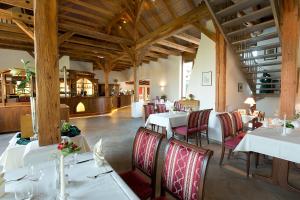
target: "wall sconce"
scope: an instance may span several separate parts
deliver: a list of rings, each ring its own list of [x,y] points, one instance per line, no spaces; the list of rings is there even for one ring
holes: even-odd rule
[[[165,86],[160,86],[161,91],[164,91],[165,90]]]

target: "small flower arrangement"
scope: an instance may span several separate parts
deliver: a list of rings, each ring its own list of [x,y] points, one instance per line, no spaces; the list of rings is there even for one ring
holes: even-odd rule
[[[64,140],[59,144],[58,145],[58,151],[59,149],[64,157],[65,155],[65,157],[73,153],[79,152],[81,148],[77,145],[71,141],[71,142]]]
[[[286,123],[285,127],[288,128],[294,129],[295,128],[293,124],[290,122],[286,122]],[[283,124],[282,126],[284,126]]]

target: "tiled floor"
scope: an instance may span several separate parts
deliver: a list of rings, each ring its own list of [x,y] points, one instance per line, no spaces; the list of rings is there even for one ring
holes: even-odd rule
[[[246,178],[244,171],[245,167],[245,161],[241,159],[243,154],[237,154],[236,157],[229,160],[224,159],[224,167],[219,167],[218,163],[220,155],[220,145],[216,144],[207,145],[206,141],[204,138],[202,142],[204,148],[208,148],[214,151],[214,154],[209,165],[206,184],[205,199],[210,200],[296,200],[300,200],[300,194],[290,192],[273,185],[251,178]],[[143,126],[144,122],[141,118],[133,120],[130,116],[130,108],[126,108],[119,110],[108,116],[83,118],[72,119],[71,121],[81,129],[83,134],[87,137],[89,143],[92,147],[100,138],[103,138],[105,157],[117,172],[122,172],[130,169],[131,165],[131,157],[132,145],[135,133],[139,126]],[[292,166],[290,178],[291,183],[300,188],[300,170]],[[263,173],[271,173],[271,162],[267,160],[262,160],[260,165],[257,170]],[[0,135],[0,152],[3,151],[9,139],[13,135]],[[164,148],[167,141],[163,141],[160,151],[159,162],[159,166],[161,166]],[[160,170],[159,168],[157,176],[160,177]],[[159,193],[159,185],[157,185],[157,193]],[[252,164],[251,172],[255,170]]]

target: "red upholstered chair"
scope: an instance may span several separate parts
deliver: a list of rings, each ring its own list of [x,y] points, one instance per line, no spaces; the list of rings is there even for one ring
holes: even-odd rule
[[[188,142],[188,137],[191,135],[196,134],[196,143],[198,146],[198,139],[197,134],[199,130],[199,119],[201,111],[194,111],[190,113],[188,117],[188,121],[187,125],[176,127],[174,127],[172,131],[173,131],[173,136],[174,138],[174,134],[178,134],[184,136],[185,136],[186,142]]]
[[[157,106],[157,112],[160,113],[168,112],[166,108],[166,105],[164,104],[159,104],[155,105]]]
[[[176,111],[184,111],[184,107],[181,105],[183,104],[181,104],[177,101],[174,102],[174,107]]]
[[[133,146],[132,163],[132,170],[128,172],[124,173],[120,175],[122,178],[128,185],[137,195],[141,199],[155,198],[155,192],[156,176],[157,164],[158,150],[162,139],[162,135],[142,127],[138,129],[134,142]],[[137,169],[144,174],[149,178],[144,177],[137,172]],[[147,180],[150,178],[152,180]]]
[[[144,114],[145,122],[146,122],[148,118],[150,115],[150,114],[154,114],[155,112],[155,107],[151,104],[149,105],[144,105]],[[151,129],[154,130],[155,130],[155,125],[151,124]]]
[[[228,149],[229,150],[228,159],[229,159],[232,152],[239,143],[240,142],[242,138],[234,135],[234,130],[232,125],[232,121],[229,113],[223,113],[216,116],[219,118],[221,126],[222,138],[222,151],[220,160],[219,164],[222,165],[223,160],[225,151],[225,149]],[[246,167],[247,177],[249,176],[250,164],[250,154],[249,152],[245,152],[247,155],[247,165]]]
[[[213,153],[212,151],[203,149],[198,147],[194,145],[188,144],[175,139],[170,139],[168,143],[166,148],[165,157],[162,174],[161,187],[161,196],[157,199],[166,199],[166,192],[170,193],[174,197],[177,199],[192,200],[202,200],[204,197],[204,190],[207,167],[210,159]]]
[[[203,132],[205,134],[207,139],[207,143],[209,144],[208,129],[209,118],[210,114],[213,109],[207,109],[203,110],[199,121],[200,125],[199,128],[200,126],[200,137]],[[200,138],[200,145],[201,143],[201,136]]]
[[[243,138],[245,136],[246,132],[247,131],[244,131],[243,123],[241,114],[237,111],[235,111],[231,113],[233,121],[234,127],[234,134],[238,137]]]

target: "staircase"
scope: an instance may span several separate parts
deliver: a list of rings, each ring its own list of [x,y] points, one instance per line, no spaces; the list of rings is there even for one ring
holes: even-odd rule
[[[281,62],[281,52],[280,35],[278,25],[278,16],[276,0],[205,0],[205,2],[220,31],[224,36],[227,43],[235,52],[237,57],[240,61],[242,70],[244,73],[254,96],[261,98],[268,96],[279,96],[280,92]]]

